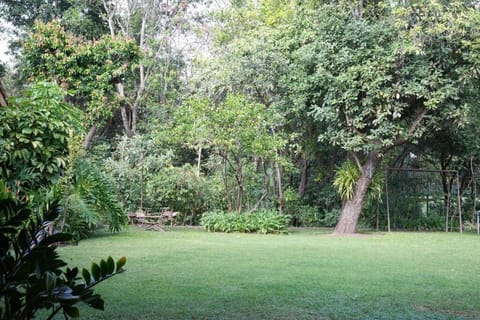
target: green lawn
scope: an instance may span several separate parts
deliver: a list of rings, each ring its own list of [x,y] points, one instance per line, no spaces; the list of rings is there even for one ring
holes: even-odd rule
[[[60,248],[60,254],[74,265],[89,266],[91,262],[111,255],[116,259],[122,255],[127,255],[126,272],[97,286],[97,292],[101,294],[106,302],[106,308],[104,312],[82,307],[81,314],[84,319],[476,319],[480,318],[480,236],[472,234],[436,233],[395,233],[343,238],[333,237],[321,231],[294,231],[288,235],[222,234],[208,233],[202,230],[170,230],[166,232],[143,231],[133,227],[116,235],[105,233],[74,246]]]

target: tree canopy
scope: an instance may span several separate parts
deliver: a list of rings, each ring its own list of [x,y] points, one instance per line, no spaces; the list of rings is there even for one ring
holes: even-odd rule
[[[341,218],[336,230],[340,233],[355,231],[365,195],[380,161],[391,148],[409,142],[415,142],[429,130],[436,130],[440,122],[449,120],[456,126],[466,123],[465,117],[474,106],[476,95],[469,94],[478,86],[476,51],[476,38],[479,32],[478,14],[473,6],[468,6],[461,2],[450,2],[449,4],[429,3],[392,5],[381,13],[375,12],[356,13],[346,4],[324,5],[315,11],[315,28],[305,30],[306,43],[296,50],[299,57],[314,57],[314,66],[305,77],[310,80],[304,90],[297,93],[311,97],[309,113],[318,121],[325,124],[325,131],[319,135],[319,140],[336,145],[347,151],[357,164],[361,173],[356,183],[353,197],[345,201]]]
[[[119,108],[125,98],[116,94],[115,87],[125,81],[126,75],[134,68],[140,57],[140,49],[133,40],[106,35],[97,40],[89,41],[66,32],[57,21],[45,23],[37,22],[32,32],[24,44],[24,55],[25,63],[22,72],[32,81],[55,81],[70,93],[70,102],[82,108],[87,114],[86,125],[91,131],[84,140],[87,147],[93,135],[92,130],[103,127],[112,116],[115,110]]]
[[[336,233],[354,233],[363,216],[370,227],[373,215],[381,216],[382,172],[389,166],[408,165],[407,156],[413,152],[418,159],[416,165],[432,169],[453,169],[461,171],[461,191],[468,200],[462,205],[473,212],[476,207],[476,168],[480,163],[477,138],[480,52],[480,15],[477,1],[336,1],[246,0],[214,5],[202,2],[130,0],[42,2],[39,8],[36,1],[0,1],[8,19],[28,31],[18,63],[25,82],[54,81],[69,92],[64,102],[74,105],[84,116],[78,127],[85,130],[84,150],[76,150],[75,164],[62,181],[82,182],[80,175],[101,174],[95,181],[104,186],[117,184],[116,191],[125,194],[122,204],[131,210],[146,204],[155,208],[177,206],[184,222],[198,223],[200,215],[209,210],[236,211],[239,215],[266,208],[293,215],[292,224],[336,225]],[[68,190],[70,195],[87,197],[88,189],[79,185]],[[32,9],[15,21],[19,12],[26,8]],[[113,202],[103,193],[98,193],[107,204]],[[444,182],[445,193],[454,182]],[[15,77],[7,68],[6,77]],[[90,171],[78,163],[93,167]]]

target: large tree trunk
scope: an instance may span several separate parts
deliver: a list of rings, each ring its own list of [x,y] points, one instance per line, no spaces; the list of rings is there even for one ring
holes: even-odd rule
[[[374,153],[370,153],[365,164],[361,168],[360,177],[356,183],[354,193],[351,199],[345,200],[339,222],[336,226],[335,230],[335,234],[352,234],[356,232],[359,218],[368,189],[371,183],[379,161],[378,155]]]

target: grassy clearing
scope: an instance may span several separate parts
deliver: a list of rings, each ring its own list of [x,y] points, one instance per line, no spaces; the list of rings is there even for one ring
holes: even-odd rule
[[[117,235],[104,234],[82,242],[78,246],[60,248],[61,255],[74,265],[87,266],[92,262],[111,254],[115,259],[124,254],[128,257],[127,272],[98,286],[97,290],[106,300],[105,312],[82,308],[82,318],[99,319],[473,319],[480,318],[479,290],[480,278],[480,237],[472,234],[406,233],[339,238],[330,236],[323,231],[295,231],[289,235],[221,234],[208,233],[201,230],[174,230],[164,233],[143,231],[133,227]]]

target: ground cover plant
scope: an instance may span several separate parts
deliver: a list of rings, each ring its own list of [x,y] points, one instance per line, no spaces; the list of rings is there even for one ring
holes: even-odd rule
[[[287,233],[287,230],[291,217],[287,215],[279,214],[278,212],[270,210],[261,210],[261,211],[244,214],[239,214],[235,212],[230,212],[214,211],[205,213],[201,219],[201,225],[207,230],[211,232],[243,232],[248,233],[255,232],[264,234],[275,233]]]
[[[331,230],[293,230],[287,235],[277,235],[209,233],[201,229],[175,229],[164,232],[147,232],[132,227],[117,234],[104,233],[80,242],[78,246],[60,248],[60,253],[67,261],[80,265],[103,257],[106,247],[112,256],[128,253],[128,271],[114,281],[101,284],[97,290],[107,302],[104,313],[81,309],[83,319],[476,319],[480,317],[478,294],[480,259],[477,253],[480,248],[479,237],[473,234],[441,233],[415,233],[363,234],[347,237],[335,237],[330,235]]]

